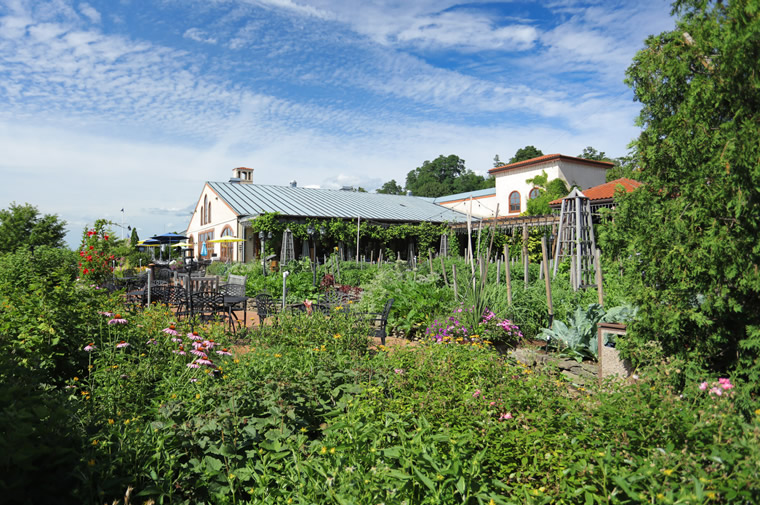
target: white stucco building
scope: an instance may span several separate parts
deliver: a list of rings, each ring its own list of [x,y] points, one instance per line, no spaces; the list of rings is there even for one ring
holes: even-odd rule
[[[546,172],[549,181],[559,178],[565,181],[569,187],[578,186],[581,190],[603,184],[606,178],[606,171],[615,165],[611,162],[591,160],[558,154],[551,154],[494,168],[488,171],[495,179],[495,188],[435,198],[436,203],[458,211],[466,213],[470,207],[470,195],[472,199],[472,216],[488,218],[494,216],[498,204],[500,217],[516,216],[527,210],[527,200],[537,196],[537,189],[525,181]]]

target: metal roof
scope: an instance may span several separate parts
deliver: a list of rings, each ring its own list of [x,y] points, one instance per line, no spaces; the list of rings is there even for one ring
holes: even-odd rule
[[[239,215],[249,215],[253,216],[265,213],[277,212],[285,216],[291,216],[321,218],[357,218],[390,221],[415,222],[423,221],[436,222],[457,222],[466,220],[466,215],[434,203],[429,199],[400,195],[393,195],[313,188],[220,182],[206,183]]]
[[[480,190],[466,192],[450,195],[441,196],[434,199],[433,201],[437,203],[444,202],[451,202],[451,201],[468,199],[470,197],[477,198],[479,197],[495,195],[497,190],[494,188],[487,188]]]

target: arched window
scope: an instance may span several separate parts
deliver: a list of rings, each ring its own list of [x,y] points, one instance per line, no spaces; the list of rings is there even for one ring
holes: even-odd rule
[[[520,200],[520,195],[518,191],[513,191],[509,197],[509,212],[511,213],[516,212],[520,212],[521,205]]]
[[[211,202],[208,202],[208,205],[206,215],[206,219],[208,223],[212,222],[211,211]]]
[[[223,261],[231,261],[233,252],[233,243],[220,243],[220,259]],[[223,230],[219,238],[229,237],[233,237],[233,230],[228,224]]]
[[[201,210],[201,224],[202,226],[206,224],[206,216],[207,200],[207,196],[204,196],[204,200],[202,209]]]
[[[539,188],[533,188],[529,193],[529,199],[531,200],[539,197],[540,196],[540,192]]]

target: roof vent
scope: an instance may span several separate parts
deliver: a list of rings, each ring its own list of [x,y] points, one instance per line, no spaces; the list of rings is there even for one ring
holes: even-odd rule
[[[247,184],[252,184],[252,176],[254,169],[245,167],[237,167],[232,169],[233,173],[233,178],[237,179],[236,183]]]
[[[351,186],[342,186],[341,189],[341,191],[353,191],[353,187]]]
[[[412,196],[412,192],[411,190],[407,190],[406,195],[407,196]]]
[[[241,181],[241,179],[237,177],[232,177],[229,179],[229,183],[240,183]]]
[[[295,180],[293,180],[289,182],[290,187],[295,188],[297,187],[297,181]]]

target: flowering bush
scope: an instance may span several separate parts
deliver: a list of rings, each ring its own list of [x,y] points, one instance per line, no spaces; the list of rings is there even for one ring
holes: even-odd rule
[[[425,334],[428,338],[441,343],[488,344],[492,343],[515,344],[523,336],[518,326],[507,319],[499,319],[491,309],[486,309],[477,326],[471,328],[464,320],[472,318],[466,316],[470,315],[475,309],[474,307],[466,307],[462,304],[452,315],[445,319],[440,321],[436,319],[427,329]]]
[[[85,230],[83,236],[82,244],[79,251],[79,278],[96,285],[102,285],[110,278],[113,272],[113,263],[116,258],[112,253],[113,241],[110,240],[109,230],[106,228],[107,222],[103,220],[97,220],[93,228]]]

